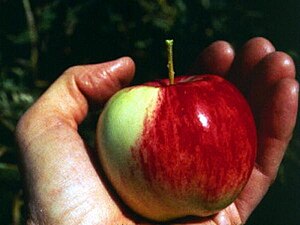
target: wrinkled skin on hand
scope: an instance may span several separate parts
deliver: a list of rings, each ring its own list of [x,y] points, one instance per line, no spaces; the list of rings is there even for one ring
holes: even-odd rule
[[[77,132],[79,124],[84,120],[91,105],[102,105],[119,89],[129,84],[135,72],[134,62],[129,58],[125,57],[117,60],[101,64],[78,66],[73,67],[64,72],[25,114],[19,121],[16,132],[17,140],[20,148],[21,162],[21,170],[24,176],[28,207],[28,224],[151,224],[151,222],[140,217],[125,206],[116,195],[101,172],[101,165],[94,161],[94,151],[86,145],[84,141]],[[205,225],[212,224],[244,224],[247,219],[266,193],[276,177],[277,172],[292,135],[296,120],[299,87],[295,77],[295,66],[293,61],[286,53],[277,51],[269,41],[263,38],[253,38],[244,45],[240,52],[235,54],[234,50],[227,42],[221,41],[214,42],[201,53],[190,73],[206,73],[217,74],[227,78],[237,85],[247,98],[254,113],[258,134],[258,153],[256,163],[249,181],[247,185],[235,202],[214,216],[205,219],[195,218],[187,218],[173,223],[180,223]]]

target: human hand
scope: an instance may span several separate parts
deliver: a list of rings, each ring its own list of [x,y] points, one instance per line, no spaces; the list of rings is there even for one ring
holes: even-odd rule
[[[29,224],[126,224],[147,223],[143,219],[136,216],[121,203],[109,186],[101,171],[93,161],[92,152],[87,146],[77,132],[78,125],[83,121],[87,114],[89,103],[102,104],[116,91],[129,83],[133,76],[135,68],[131,58],[122,58],[118,60],[103,64],[72,67],[63,74],[28,111],[21,119],[18,125],[16,134],[20,149],[22,166],[28,198],[29,218]],[[298,98],[298,85],[295,79],[295,68],[292,59],[284,53],[276,52],[271,43],[262,38],[255,38],[246,43],[240,54],[235,56],[234,51],[228,43],[221,41],[214,43],[204,50],[193,68],[194,72],[219,74],[233,81],[243,92],[248,99],[254,113],[258,130],[258,152],[256,164],[250,179],[247,185],[236,201],[216,215],[203,219],[197,219],[175,222],[182,222],[198,224],[243,224],[263,197],[274,180],[279,166],[291,136],[295,124]]]

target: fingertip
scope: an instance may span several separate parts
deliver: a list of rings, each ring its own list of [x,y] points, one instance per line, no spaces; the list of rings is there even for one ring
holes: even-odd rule
[[[233,59],[234,55],[234,51],[232,46],[231,45],[231,44],[226,41],[222,40],[218,40],[220,41],[216,41],[209,46],[203,51],[212,55],[215,53],[216,54],[221,58],[220,55],[223,56],[230,58],[228,59]]]
[[[245,46],[246,45],[253,43],[264,43],[264,45],[271,45],[273,46],[271,42],[267,38],[259,36],[251,38],[246,42]]]
[[[116,60],[115,61],[116,64],[118,64],[120,65],[116,68],[120,71],[116,74],[118,74],[121,87],[124,87],[128,85],[132,80],[134,76],[135,72],[135,64],[132,58],[127,56],[126,57],[122,57]],[[122,70],[124,71],[121,71]]]
[[[213,43],[203,50],[199,56],[198,57],[194,65],[191,69],[192,73],[203,73],[214,74],[222,76],[226,75],[230,69],[235,55],[234,51],[232,47],[228,42],[220,40]]]
[[[295,78],[296,73],[295,66],[293,59],[287,54],[283,52],[277,51],[275,51],[266,56],[261,62],[258,68],[256,73],[261,74],[259,75],[263,77],[268,80],[265,82],[273,83],[282,78],[290,77],[291,78]]]
[[[263,37],[256,37],[252,38],[245,43],[242,49],[242,53],[243,52],[251,50],[250,51],[248,54],[253,51],[255,50],[259,50],[260,55],[264,57],[267,54],[275,51],[275,48],[273,44],[267,39]]]

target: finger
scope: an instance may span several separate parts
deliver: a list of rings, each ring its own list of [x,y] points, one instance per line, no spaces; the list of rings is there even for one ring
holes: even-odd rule
[[[285,53],[281,52],[273,52],[268,55],[259,62],[255,69],[253,77],[253,81],[251,86],[250,91],[249,101],[252,109],[255,115],[259,115],[260,110],[263,106],[267,98],[271,88],[275,83],[281,79],[286,78],[295,78],[296,73],[295,70],[295,66],[293,61],[291,57]]]
[[[269,100],[265,103],[258,125],[258,144],[259,142],[257,157],[257,163],[260,167],[260,170],[272,180],[274,180],[276,176],[278,168],[282,159],[288,144],[292,136],[292,133],[295,125],[298,106],[298,97],[299,87],[297,82],[295,79],[285,78],[277,82],[272,91]]]
[[[274,46],[266,38],[257,37],[248,41],[243,47],[241,51],[237,56],[234,63],[232,71],[230,75],[230,79],[243,93],[247,95],[251,81],[251,76],[255,67],[264,57],[270,53],[275,51]]]
[[[295,79],[288,78],[284,78],[277,83],[272,91],[272,95],[265,108],[261,118],[261,121],[258,126],[258,136],[259,140],[257,160],[254,170],[246,186],[236,202],[240,214],[242,219],[245,222],[249,216],[262,199],[275,179],[281,161],[287,148],[288,143],[291,138],[295,124],[298,104],[298,98],[299,86]]]
[[[101,103],[106,100],[133,76],[134,65],[131,59],[122,58],[108,63],[85,66],[74,67],[66,71],[43,95],[26,113],[19,122],[16,131],[16,135],[20,150],[22,169],[24,173],[29,200],[29,211],[33,220],[42,223],[46,222],[50,224],[61,224],[70,222],[74,223],[83,216],[89,215],[93,218],[103,219],[114,213],[120,213],[107,192],[92,164],[83,141],[77,132],[77,126],[84,118],[88,110],[87,97]],[[103,209],[94,206],[101,202],[105,202]],[[98,224],[107,224],[104,222],[98,221]],[[93,222],[88,220],[88,224]]]
[[[223,76],[225,76],[228,72],[230,68],[234,58],[234,51],[230,44],[224,41],[216,41],[205,49],[203,51],[198,57],[195,63],[190,72],[192,74],[213,74]]]

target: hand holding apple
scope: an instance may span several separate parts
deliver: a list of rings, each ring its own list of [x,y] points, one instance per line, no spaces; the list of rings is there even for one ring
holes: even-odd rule
[[[126,208],[117,198],[98,169],[98,164],[94,161],[97,157],[84,141],[78,132],[78,127],[85,118],[88,111],[88,102],[99,106],[105,103],[112,94],[129,83],[134,74],[134,62],[128,58],[122,58],[111,62],[92,65],[76,66],[69,69],[58,79],[20,119],[16,132],[17,139],[20,149],[21,170],[24,178],[25,190],[27,194],[28,224],[78,224],[82,223],[91,224],[149,224],[149,221],[139,217]],[[240,82],[247,85],[247,91],[243,90],[251,104],[258,130],[258,150],[255,165],[247,185],[232,204],[215,215],[208,218],[190,221],[194,224],[204,225],[213,224],[244,224],[266,193],[272,182],[275,178],[281,161],[292,134],[296,119],[298,100],[298,84],[295,78],[295,66],[292,59],[285,53],[277,52],[271,43],[263,38],[253,38],[246,43],[239,54],[235,56],[233,48],[227,42],[221,41],[215,42],[203,51],[193,70],[198,73],[205,74],[217,74],[228,77],[241,87]]]
[[[97,142],[101,163],[110,181],[126,204],[135,211],[148,218],[163,221],[191,215],[204,216],[209,216],[223,209],[233,202],[246,184],[254,166],[257,145],[255,124],[250,107],[240,92],[230,83],[219,76],[210,75],[183,76],[174,78],[173,64],[170,58],[168,65],[170,72],[170,78],[137,86],[126,88],[118,92],[110,99],[100,117],[97,132]]]

